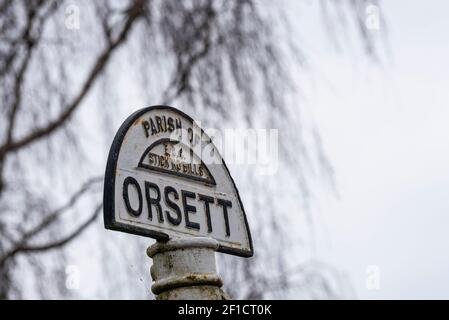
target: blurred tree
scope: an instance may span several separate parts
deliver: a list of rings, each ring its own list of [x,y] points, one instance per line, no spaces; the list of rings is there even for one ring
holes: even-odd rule
[[[295,170],[285,173],[291,179],[304,198],[308,196],[308,172],[313,161],[326,179],[332,179],[332,171],[323,154],[317,133],[313,132],[313,149],[307,147],[296,111],[287,108],[286,93],[294,87],[292,69],[286,62],[291,55],[300,66],[303,62],[302,48],[280,41],[274,31],[270,4],[260,4],[251,0],[235,1],[194,0],[190,1],[167,1],[147,0],[103,1],[1,0],[0,5],[0,157],[0,299],[21,297],[28,278],[44,298],[64,281],[63,273],[54,271],[54,284],[40,280],[46,266],[51,265],[60,271],[64,264],[67,244],[83,236],[83,231],[95,222],[101,227],[101,222],[96,218],[101,211],[101,171],[105,164],[90,158],[89,140],[102,136],[109,143],[114,129],[123,119],[116,94],[125,87],[116,84],[131,66],[137,68],[139,78],[125,90],[132,96],[131,88],[156,94],[145,100],[155,104],[189,105],[191,115],[207,112],[215,125],[232,118],[236,112],[250,126],[255,125],[253,113],[264,114],[273,127],[278,127],[284,121],[289,121],[296,129],[287,134],[294,145],[281,147],[285,163]],[[247,173],[249,184],[254,188],[254,194],[246,198],[254,212],[263,212],[263,216],[251,220],[256,246],[256,256],[249,260],[224,259],[221,263],[228,289],[235,297],[260,298],[276,295],[278,288],[298,288],[319,291],[323,297],[336,297],[340,293],[329,284],[335,277],[326,275],[317,264],[307,264],[294,269],[301,280],[287,279],[289,253],[281,248],[291,245],[286,226],[279,224],[275,205],[264,201],[261,193],[277,192],[278,184],[269,185],[251,173]],[[334,39],[332,22],[344,25],[348,17],[354,21],[368,54],[375,57],[373,41],[364,24],[365,7],[377,1],[320,1],[324,21]],[[50,261],[45,265],[43,252],[52,252]],[[93,118],[104,125],[85,126]],[[83,106],[90,106],[87,116],[82,114]],[[54,294],[60,296],[68,293],[62,289]],[[92,101],[101,95],[102,103]],[[108,149],[102,146],[102,158]],[[277,271],[267,275],[267,268]],[[235,108],[237,102],[245,107]]]

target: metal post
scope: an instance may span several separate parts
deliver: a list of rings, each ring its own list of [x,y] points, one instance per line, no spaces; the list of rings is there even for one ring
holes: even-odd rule
[[[220,289],[223,283],[221,279],[216,272],[215,253],[218,247],[218,242],[212,238],[197,237],[185,239],[173,240],[166,242],[158,242],[147,249],[147,255],[153,259],[153,264],[151,268],[151,275],[154,282],[151,289],[158,300],[182,300],[186,299],[197,300],[226,300],[230,298]]]

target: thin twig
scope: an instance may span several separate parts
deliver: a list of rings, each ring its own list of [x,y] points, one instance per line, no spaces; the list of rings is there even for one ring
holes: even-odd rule
[[[15,256],[20,253],[29,252],[40,252],[61,247],[65,245],[74,239],[82,233],[97,217],[101,211],[102,204],[98,204],[91,217],[82,224],[75,230],[67,236],[57,241],[49,243],[42,245],[28,245],[24,244],[17,246],[12,250],[5,254],[0,260],[0,267],[4,265],[7,261]]]

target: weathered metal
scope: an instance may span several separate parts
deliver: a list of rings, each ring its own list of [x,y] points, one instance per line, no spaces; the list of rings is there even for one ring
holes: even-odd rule
[[[224,161],[212,140],[197,124],[192,118],[179,110],[168,106],[151,106],[137,111],[127,118],[116,134],[109,153],[105,175],[103,208],[105,228],[154,238],[159,241],[147,249],[147,253],[153,260],[151,275],[154,282],[151,289],[158,299],[186,299],[219,300],[230,298],[220,289],[223,283],[216,270],[215,251],[250,258],[253,254],[252,240],[243,205],[236,186]]]
[[[105,175],[104,194],[104,220],[105,228],[154,238],[160,242],[175,238],[208,237],[216,239],[219,245],[217,251],[240,256],[249,257],[253,255],[253,249],[250,232],[242,202],[237,189],[228,169],[212,140],[196,123],[192,118],[177,109],[167,106],[154,106],[139,110],[126,119],[118,131],[111,146]]]
[[[151,288],[157,299],[162,300],[181,300],[185,299],[198,300],[226,300],[230,298],[221,290],[222,281],[217,273],[215,259],[215,252],[219,246],[218,242],[211,238],[197,237],[187,239],[171,240],[167,242],[158,242],[147,249],[147,255],[153,259],[153,264],[151,268],[151,275],[154,282]]]

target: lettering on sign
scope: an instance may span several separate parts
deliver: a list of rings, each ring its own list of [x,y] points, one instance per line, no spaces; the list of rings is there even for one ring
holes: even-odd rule
[[[105,176],[104,195],[104,222],[107,229],[125,232],[154,238],[161,241],[198,236],[212,237],[218,241],[220,252],[248,257],[253,255],[253,250],[250,233],[240,196],[232,178],[219,152],[205,132],[186,114],[174,108],[166,106],[153,106],[135,112],[123,123],[115,137],[110,150]]]

